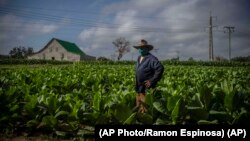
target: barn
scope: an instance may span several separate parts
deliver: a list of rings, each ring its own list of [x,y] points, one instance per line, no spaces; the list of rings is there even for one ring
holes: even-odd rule
[[[33,55],[28,56],[28,59],[40,59],[51,60],[68,61],[72,61],[91,60],[96,60],[96,57],[91,56],[86,54],[74,43],[69,42],[54,38],[52,38],[47,44],[46,46],[39,51],[32,54]]]

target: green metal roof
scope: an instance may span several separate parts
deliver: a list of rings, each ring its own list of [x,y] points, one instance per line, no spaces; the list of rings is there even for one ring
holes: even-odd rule
[[[66,49],[66,50],[75,54],[84,55],[85,53],[81,50],[80,49],[76,44],[61,40],[57,39],[54,39],[59,42],[60,45]]]

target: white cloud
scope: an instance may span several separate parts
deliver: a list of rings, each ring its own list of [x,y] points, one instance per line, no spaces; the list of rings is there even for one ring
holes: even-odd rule
[[[46,25],[39,23],[32,23],[30,24],[26,24],[24,29],[24,33],[25,32],[28,34],[46,34],[55,32],[58,28],[58,26],[52,24]]]
[[[46,34],[54,32],[59,28],[57,25],[53,24],[44,24],[44,22],[43,21],[33,22],[27,22],[24,20],[14,15],[9,14],[7,15],[2,16],[4,17],[0,17],[0,21],[1,29],[5,31],[13,31],[15,30],[15,32],[15,33],[24,35],[42,34]],[[9,32],[6,32],[7,36]],[[16,31],[20,31],[18,32],[16,32]]]
[[[30,40],[27,38],[37,35],[44,35],[52,33],[56,31],[59,27],[58,25],[52,24],[48,24],[43,21],[28,21],[28,22],[23,19],[12,14],[7,14],[5,15],[0,17],[0,29],[1,33],[0,40],[1,45],[0,48],[0,52],[6,54],[8,53],[10,49],[14,47],[24,43],[26,40]]]
[[[41,32],[44,33],[51,33],[57,30],[59,28],[55,25],[49,24],[51,25],[45,25],[41,26],[41,30],[42,28]]]
[[[79,38],[84,41],[89,40],[95,33],[95,29],[93,28],[91,29],[85,30],[80,33]]]
[[[244,9],[244,2],[228,1],[224,0],[220,1],[214,0],[210,1],[200,0],[191,0],[187,1],[181,0],[170,1],[162,0],[132,0],[128,1],[116,2],[105,7],[104,7],[102,11],[107,14],[104,16],[115,16],[110,22],[110,26],[115,25],[116,28],[107,30],[100,28],[94,28],[84,29],[78,37],[88,50],[90,52],[98,52],[97,50],[104,49],[104,52],[99,52],[99,56],[109,56],[112,52],[112,50],[108,52],[105,48],[112,46],[111,42],[116,38],[123,36],[133,44],[143,38],[147,40],[157,48],[159,49],[157,53],[153,52],[155,54],[161,59],[176,57],[178,54],[183,59],[188,59],[190,56],[197,59],[208,60],[208,33],[204,30],[208,27],[209,15],[210,10],[213,10],[212,14],[217,16],[217,20],[214,18],[214,24],[221,28],[225,25],[232,24],[239,27],[244,30],[249,29],[249,19],[247,20],[247,8]],[[224,33],[214,30],[214,54],[227,57],[227,51],[228,41],[227,37]],[[248,40],[250,36],[242,33],[242,37],[233,39],[234,43],[231,45],[238,46],[242,46],[242,51],[236,49],[234,55],[239,55],[244,56],[249,54]],[[136,50],[133,50],[133,52],[125,56],[129,59]],[[102,27],[106,27],[105,23]]]

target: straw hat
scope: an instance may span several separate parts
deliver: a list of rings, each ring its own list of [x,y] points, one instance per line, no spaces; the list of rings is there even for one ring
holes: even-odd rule
[[[137,44],[139,45],[133,46],[133,47],[137,49],[142,48],[148,48],[149,51],[153,49],[154,48],[151,44],[150,46],[147,41],[143,39],[141,39],[141,41]]]

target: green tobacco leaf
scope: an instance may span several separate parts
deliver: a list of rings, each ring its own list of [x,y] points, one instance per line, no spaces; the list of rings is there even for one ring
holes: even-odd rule
[[[209,112],[209,118],[213,120],[215,120],[215,119],[219,121],[219,122],[226,123],[232,120],[230,116],[224,111],[218,111],[212,110],[210,111]]]
[[[95,124],[99,116],[99,113],[95,112],[91,113],[83,113],[84,120],[92,122],[89,124]]]
[[[137,112],[133,113],[128,117],[130,118],[127,118],[123,124],[134,124],[136,120],[136,117],[137,113],[135,113]]]
[[[57,108],[57,103],[58,101],[55,95],[50,95],[52,96],[49,96],[47,100],[48,100],[48,101],[47,105],[48,103],[47,107],[48,105],[48,112],[49,110],[50,114],[54,114]]]
[[[37,111],[34,111],[34,110],[37,105],[38,100],[37,102],[37,96],[35,95],[31,95],[27,98],[28,100],[29,101],[25,104],[24,109],[31,115],[35,115]]]
[[[239,95],[236,93],[233,92],[229,94],[226,94],[224,100],[224,104],[225,108],[229,110],[231,112],[233,112],[236,107],[237,107],[240,101],[239,99],[240,99]]]
[[[66,132],[60,131],[56,131],[56,133],[55,131],[56,135],[61,136],[66,136]]]
[[[20,116],[20,114],[16,113],[15,113],[11,115],[11,118],[19,118]]]
[[[152,124],[153,122],[153,117],[147,113],[140,114],[139,112],[138,119],[139,121],[144,124]]]
[[[39,123],[40,122],[34,119],[29,121],[26,123],[27,128],[28,127],[36,127]]]
[[[168,97],[167,103],[167,107],[168,111],[172,111],[176,106],[176,105],[180,98],[180,96],[170,96],[172,97]]]
[[[250,123],[250,113],[244,110],[242,110],[240,114],[234,119],[233,124],[243,124],[241,125],[248,123]]]
[[[192,98],[190,104],[191,107],[202,107],[203,105],[198,95],[200,94],[196,93]]]
[[[217,120],[211,121],[204,120],[200,120],[197,122],[199,125],[206,124],[218,124],[218,121]]]
[[[76,130],[78,128],[79,122],[77,121],[70,121],[69,124],[72,130]]]
[[[100,108],[101,96],[100,92],[97,91],[97,93],[96,91],[93,99],[93,105],[94,111],[100,111]]]
[[[161,102],[154,102],[153,105],[154,108],[158,111],[163,114],[167,114],[167,110]]]
[[[79,136],[90,135],[94,135],[95,133],[95,132],[90,130],[84,129],[80,130],[77,132],[78,137]]]
[[[75,101],[75,103],[70,104],[72,105],[71,108],[71,112],[69,113],[69,117],[76,119],[78,119],[78,112],[80,109],[81,105],[81,101]]]
[[[224,82],[222,84],[222,88],[225,94],[224,100],[224,104],[225,108],[226,108],[230,111],[232,111],[233,107],[233,100],[235,93],[234,94],[232,90],[231,90],[229,85],[227,81],[225,79]]]
[[[43,124],[49,127],[54,128],[55,127],[57,123],[57,119],[52,116],[45,116],[44,118],[43,116],[42,122]]]
[[[223,80],[225,81],[221,84],[222,86],[222,88],[225,94],[224,101],[224,105],[226,109],[230,112],[232,112],[241,107],[239,106],[242,104],[241,95],[238,91],[237,93],[237,86],[239,89],[239,86],[237,85],[235,85],[235,79],[234,79],[231,81]]]
[[[151,94],[147,94],[145,97],[145,103],[151,106],[153,105],[153,94],[149,93]]]
[[[10,108],[10,112],[14,112],[20,107],[18,106],[20,105],[16,104]]]
[[[129,119],[129,117],[132,113],[132,111],[127,105],[123,104],[119,104],[114,106],[115,109],[112,111],[114,111],[114,115],[117,120],[121,123],[123,123],[128,117]]]
[[[231,83],[226,80],[225,80],[220,84],[222,85],[222,89],[226,95],[230,95],[233,91],[233,87],[228,83]]]
[[[3,122],[1,123],[8,121],[9,120],[9,116],[4,116],[0,118],[0,122]]]
[[[58,111],[54,117],[57,118],[62,115],[66,115],[70,114],[66,111],[59,111],[59,113]]]
[[[96,121],[96,124],[104,124],[109,123],[110,117],[109,118],[108,114],[104,113],[106,114],[99,114],[99,115]]]
[[[171,121],[164,120],[160,118],[157,118],[157,120],[155,122],[156,125],[167,125],[171,123]]]
[[[181,97],[177,102],[177,103],[172,112],[171,115],[172,120],[174,124],[176,124],[178,119],[184,112],[185,108],[185,104],[183,99]]]
[[[207,120],[209,116],[209,114],[204,108],[200,107],[187,107],[188,112],[190,115],[190,119],[193,120],[197,121],[202,120]]]
[[[210,103],[210,102],[212,98],[213,94],[212,96],[212,90],[210,90],[209,86],[205,85],[204,85],[202,89],[201,98],[201,99],[203,103],[203,104],[208,111],[209,109],[208,110]]]

